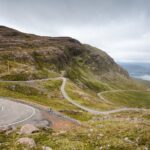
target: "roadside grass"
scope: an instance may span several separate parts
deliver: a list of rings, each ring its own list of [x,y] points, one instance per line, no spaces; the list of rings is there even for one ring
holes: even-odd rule
[[[114,92],[104,93],[102,94],[105,98],[114,103],[121,106],[137,107],[142,108],[150,108],[150,92],[146,91],[117,91],[119,92]]]

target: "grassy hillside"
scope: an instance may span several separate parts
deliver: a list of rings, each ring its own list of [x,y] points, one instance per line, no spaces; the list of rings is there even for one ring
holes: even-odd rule
[[[76,40],[72,38],[66,37],[46,37],[23,33],[13,29],[2,26],[0,26],[0,80],[18,81],[27,80],[49,78],[54,78],[62,76],[62,74],[70,80],[66,88],[69,95],[80,103],[86,106],[97,109],[109,109],[117,107],[102,103],[97,94],[99,92],[115,90],[122,89],[131,90],[129,89],[140,90],[145,90],[148,88],[143,85],[138,83],[130,78],[127,72],[117,64],[114,61],[114,60],[103,51],[89,45],[83,44]],[[46,105],[50,105],[56,109],[60,103],[59,99],[60,99],[59,95],[53,95],[50,102],[48,99],[50,94],[44,92],[46,91],[55,89],[55,84],[49,89],[40,83],[36,83],[36,85],[32,87],[30,87],[21,83],[18,85],[14,85],[14,83],[0,83],[1,87],[0,93],[3,97],[3,95],[12,97],[12,96],[29,99],[32,101]],[[134,98],[133,100],[140,105],[141,101],[136,101],[134,97],[135,93],[130,93],[131,99]],[[145,93],[141,95],[143,96],[143,100],[147,101],[147,94]],[[124,99],[129,99],[123,93],[122,95]],[[45,88],[43,93],[39,92],[42,88]],[[116,101],[117,106],[119,97],[115,99]],[[148,102],[144,102],[142,106],[146,105]],[[9,87],[14,87],[12,86],[16,87],[13,90]],[[36,90],[35,86],[41,87]],[[126,103],[120,102],[123,106]],[[56,93],[60,93],[58,88]],[[65,100],[61,106],[65,105]],[[50,85],[49,81],[46,85]],[[59,89],[61,84],[59,83]],[[116,95],[112,97],[117,97]]]
[[[83,44],[73,38],[65,37],[46,37],[23,33],[0,25],[0,96],[18,99],[27,103],[32,103],[49,107],[66,115],[81,121],[82,125],[68,131],[55,131],[51,129],[40,129],[40,132],[28,135],[35,140],[37,147],[32,149],[41,150],[43,145],[51,146],[55,150],[70,150],[74,149],[91,150],[110,150],[134,150],[148,150],[150,147],[149,111],[123,112],[106,115],[94,115],[85,111],[69,102],[63,96],[60,90],[63,81],[58,77],[63,76],[67,78],[67,82],[65,89],[68,95],[77,103],[83,106],[94,110],[105,111],[115,109],[122,107],[131,107],[150,108],[150,92],[148,91],[150,87],[148,82],[138,81],[132,79],[124,69],[114,62],[114,60],[103,51],[92,46]],[[16,131],[6,133],[0,130],[0,149],[3,150],[11,149],[15,150],[28,149],[25,145],[18,145],[16,142],[19,138],[24,136],[18,134],[19,129],[14,130]],[[101,94],[102,96],[112,103],[107,103],[97,94],[105,91],[109,91]],[[50,78],[48,80],[44,80],[28,82],[20,82],[22,81],[38,79],[43,79],[46,78]],[[124,90],[136,90],[134,91],[122,91]],[[116,92],[110,92],[115,90],[119,90]],[[19,82],[11,82],[13,81],[21,81]]]
[[[132,107],[147,108],[149,109],[150,107],[150,92],[146,91],[120,91],[118,92],[114,92],[104,93],[103,96],[109,100],[117,105],[124,106]]]

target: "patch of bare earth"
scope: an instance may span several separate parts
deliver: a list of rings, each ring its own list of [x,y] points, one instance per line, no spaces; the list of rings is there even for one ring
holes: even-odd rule
[[[43,117],[47,119],[50,123],[50,127],[55,130],[69,130],[79,127],[79,124],[73,121],[63,117],[59,116],[58,116],[52,112],[48,112],[50,113],[44,111],[42,114],[43,114]]]

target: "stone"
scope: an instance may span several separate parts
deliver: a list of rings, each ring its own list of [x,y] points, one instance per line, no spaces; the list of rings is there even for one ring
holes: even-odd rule
[[[16,129],[15,125],[14,127],[13,125],[12,127],[8,129],[5,133],[7,135],[8,135],[15,131]]]
[[[47,146],[42,146],[42,150],[51,150],[53,149]]]
[[[59,132],[55,134],[57,135],[61,135],[66,133],[68,131],[59,131]]]
[[[102,145],[99,149],[100,150],[102,150],[103,149]]]
[[[140,138],[138,136],[136,139],[137,144],[139,142]]]
[[[0,129],[0,133],[5,133],[9,131],[12,131],[13,128],[9,126],[8,127],[4,127]]]
[[[101,133],[98,135],[101,137],[105,136]]]
[[[33,125],[31,124],[26,124],[22,126],[20,130],[20,134],[31,134],[39,131],[39,129]]]
[[[98,125],[98,128],[104,128],[104,125],[100,124],[102,125]]]
[[[125,136],[124,141],[130,143],[135,143],[133,142],[127,137],[126,138]]]
[[[89,129],[90,133],[91,132],[95,131],[93,129]]]
[[[147,148],[145,145],[144,150],[148,150],[148,146]]]
[[[124,141],[128,142],[130,140],[128,139],[130,138],[126,137],[125,136]]]
[[[22,138],[18,139],[17,143],[20,144],[26,145],[30,147],[31,148],[36,147],[35,141],[31,138],[30,138],[24,137],[26,138]]]

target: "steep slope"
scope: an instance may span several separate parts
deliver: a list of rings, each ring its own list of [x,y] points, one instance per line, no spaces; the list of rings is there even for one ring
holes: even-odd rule
[[[54,77],[59,76],[62,72],[69,78],[73,81],[84,86],[97,91],[106,90],[110,89],[115,82],[120,88],[128,87],[128,84],[131,85],[130,79],[128,74],[125,70],[115,63],[113,59],[101,50],[93,47],[89,45],[82,44],[78,41],[72,38],[68,37],[50,37],[40,36],[29,34],[23,33],[13,29],[2,26],[0,26],[0,78],[3,80],[27,80],[41,78]],[[121,87],[120,86],[120,82],[127,84],[127,85]],[[112,83],[109,86],[104,83]],[[136,84],[132,83],[133,87]]]

